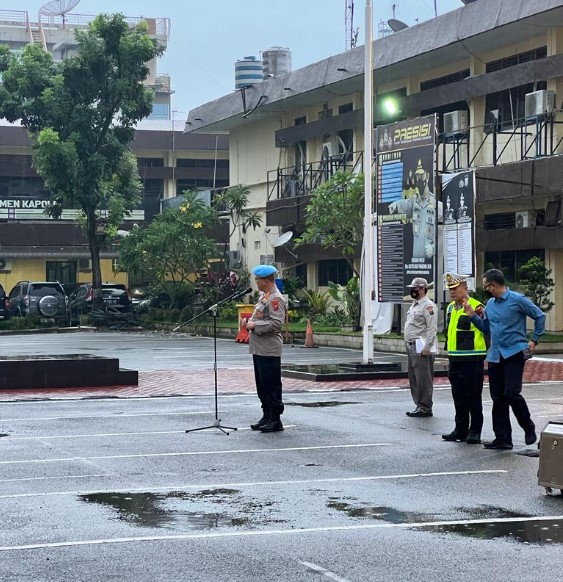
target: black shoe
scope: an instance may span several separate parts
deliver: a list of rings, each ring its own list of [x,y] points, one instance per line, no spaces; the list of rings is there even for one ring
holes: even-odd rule
[[[531,445],[535,443],[537,439],[537,436],[535,430],[535,425],[532,423],[530,427],[525,432],[525,444],[527,445]]]
[[[478,433],[472,433],[470,432],[465,442],[468,444],[480,444],[481,442],[480,434]]]
[[[427,412],[419,410],[416,410],[412,412],[406,412],[406,415],[412,418],[417,418],[432,417],[434,413],[430,412]]]
[[[443,434],[442,437],[443,440],[449,442],[462,442],[466,441],[466,436],[461,435],[454,431],[448,434]]]
[[[484,443],[484,448],[486,449],[490,449],[511,450],[514,446],[510,443],[503,442],[501,441],[497,441],[496,439],[491,442]]]
[[[256,423],[250,425],[251,429],[256,431],[261,429],[261,427],[268,423],[270,419],[269,415],[264,414],[262,418]]]
[[[264,433],[269,433],[274,432],[283,431],[284,429],[282,422],[278,419],[270,419],[267,423],[260,427],[260,431]]]

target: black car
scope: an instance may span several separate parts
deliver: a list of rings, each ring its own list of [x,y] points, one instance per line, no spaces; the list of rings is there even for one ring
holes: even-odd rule
[[[19,316],[25,316],[29,314],[34,314],[39,315],[42,319],[51,320],[63,325],[68,325],[68,298],[62,286],[59,282],[42,282],[20,281],[14,286],[10,292],[6,302],[6,317]]]
[[[82,283],[71,294],[69,298],[70,318],[72,323],[79,321],[80,316],[92,312],[93,287],[91,283]],[[131,299],[128,293],[127,288],[124,284],[118,284],[102,283],[102,299],[104,308],[113,308],[122,312],[127,312],[131,311]]]
[[[3,320],[7,318],[6,311],[6,306],[7,298],[6,293],[2,285],[0,283],[0,320]]]

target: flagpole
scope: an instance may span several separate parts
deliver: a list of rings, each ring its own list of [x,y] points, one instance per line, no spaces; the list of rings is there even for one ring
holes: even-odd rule
[[[363,273],[364,279],[362,287],[363,291],[364,322],[363,327],[363,364],[373,363],[374,344],[373,333],[373,306],[372,302],[374,298],[374,240],[372,224],[372,211],[373,181],[372,168],[373,146],[373,85],[372,81],[373,67],[372,43],[373,39],[373,20],[371,0],[366,0],[365,9],[364,97],[364,191],[365,195],[364,218],[364,269]]]

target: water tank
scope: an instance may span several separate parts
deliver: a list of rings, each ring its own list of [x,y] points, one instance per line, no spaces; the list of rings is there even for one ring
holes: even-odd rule
[[[288,48],[280,47],[272,47],[262,52],[264,75],[264,79],[280,75],[291,72],[292,68],[292,59],[291,52]]]
[[[237,61],[235,64],[235,89],[239,89],[253,85],[262,82],[264,77],[263,68],[263,62],[254,56],[247,56],[242,59]]]

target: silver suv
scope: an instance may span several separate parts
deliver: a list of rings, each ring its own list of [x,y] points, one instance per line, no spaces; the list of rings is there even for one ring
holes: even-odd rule
[[[30,314],[36,314],[45,319],[53,320],[61,325],[68,325],[68,298],[61,284],[57,282],[39,282],[21,281],[16,284],[9,294],[7,299],[6,316],[24,316]]]

